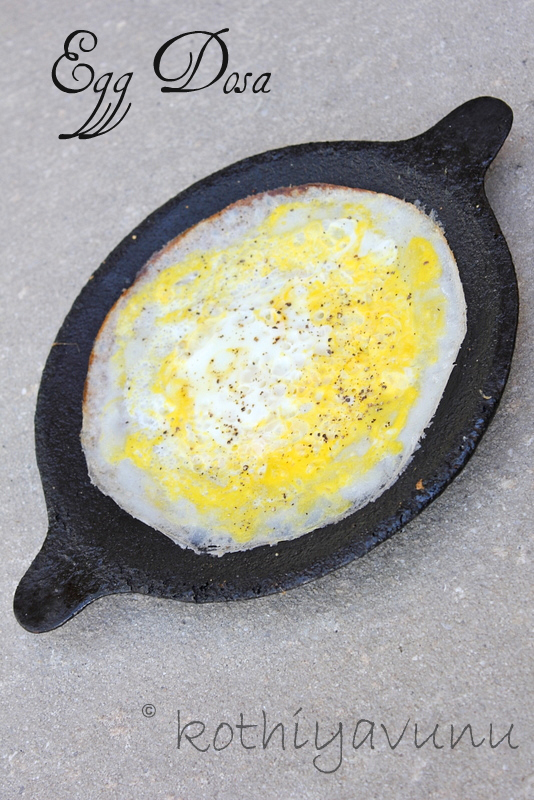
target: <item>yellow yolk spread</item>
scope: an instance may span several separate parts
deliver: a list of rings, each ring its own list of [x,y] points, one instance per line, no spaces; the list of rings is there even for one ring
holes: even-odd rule
[[[184,498],[192,515],[192,526],[245,543],[274,529],[302,524],[296,535],[345,516],[354,505],[355,488],[381,461],[400,460],[407,444],[402,437],[408,418],[419,398],[425,371],[437,363],[448,299],[441,285],[442,265],[432,241],[418,234],[399,244],[364,203],[290,197],[274,207],[247,235],[223,248],[191,251],[178,263],[167,266],[128,292],[115,310],[114,346],[109,365],[118,389],[105,410],[125,417],[124,434],[102,439],[99,445],[113,470],[127,460],[146,476],[143,486],[149,503],[163,513]]]

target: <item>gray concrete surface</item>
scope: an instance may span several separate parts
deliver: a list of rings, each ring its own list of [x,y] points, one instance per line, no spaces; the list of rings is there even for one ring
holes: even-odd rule
[[[3,1],[0,5],[2,39],[1,100],[1,296],[0,337],[2,397],[0,491],[2,535],[0,633],[2,641],[0,797],[42,800],[158,799],[313,800],[373,798],[526,800],[534,797],[532,627],[534,358],[533,354],[534,8],[532,2],[386,1],[201,2]],[[489,173],[486,188],[515,260],[522,299],[520,326],[511,377],[499,411],[468,467],[440,498],[401,533],[362,560],[298,590],[256,601],[200,607],[137,596],[109,597],[96,602],[61,629],[37,637],[24,631],[12,616],[12,594],[45,538],[46,512],[34,455],[33,414],[42,367],[60,324],[88,277],[118,242],[151,211],[192,182],[240,158],[289,143],[345,138],[396,139],[419,133],[461,102],[484,93],[505,99],[516,112],[513,131]],[[163,95],[151,66],[155,52],[167,39],[189,30],[227,28],[231,70],[272,73],[270,94],[223,95],[220,83],[191,95]],[[69,33],[84,27],[100,38],[92,59],[96,72],[133,70],[130,114],[115,131],[91,141],[57,139],[82,124],[95,98],[61,93],[52,83],[50,71]],[[182,723],[202,719],[207,729],[195,742],[209,751],[199,753],[185,737],[177,748],[177,711]],[[231,724],[235,739],[225,750],[213,751],[213,735],[222,721]],[[278,722],[285,724],[285,751],[278,728],[266,749],[262,744],[264,711],[269,731]],[[470,722],[477,749],[467,734],[454,749],[450,741]],[[436,741],[415,747],[414,723],[420,742],[439,724]],[[495,749],[488,744],[490,722],[495,743],[514,725],[511,736]],[[247,749],[239,742],[240,713],[244,723],[260,727],[241,730]],[[394,744],[409,719],[403,740],[392,750],[382,725]],[[298,742],[309,742],[296,750],[292,734],[299,718]],[[223,726],[215,743],[222,747],[230,730]],[[147,703],[155,707],[153,716],[142,715]]]

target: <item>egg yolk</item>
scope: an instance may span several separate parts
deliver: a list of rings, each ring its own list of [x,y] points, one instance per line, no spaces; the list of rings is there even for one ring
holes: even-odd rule
[[[437,361],[447,299],[440,287],[441,263],[431,242],[419,236],[400,246],[381,231],[380,222],[363,205],[348,202],[334,215],[326,202],[289,200],[279,205],[242,240],[223,249],[193,252],[138,287],[118,311],[113,362],[128,420],[126,435],[107,455],[112,464],[128,459],[147,476],[146,492],[154,506],[163,508],[183,497],[195,506],[198,524],[230,535],[236,541],[247,542],[277,521],[300,518],[308,530],[347,513],[352,503],[353,487],[384,459],[397,458],[403,451],[402,431],[420,392],[424,369]]]

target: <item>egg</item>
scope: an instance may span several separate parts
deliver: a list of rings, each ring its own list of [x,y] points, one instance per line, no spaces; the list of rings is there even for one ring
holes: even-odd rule
[[[414,205],[388,195],[342,187],[314,184],[258,194],[234,204],[179,236],[145,266],[109,313],[95,341],[85,387],[81,438],[91,481],[130,514],[168,536],[179,545],[215,555],[295,538],[341,519],[380,496],[403,472],[438,407],[466,331],[466,305],[455,259],[437,222]]]

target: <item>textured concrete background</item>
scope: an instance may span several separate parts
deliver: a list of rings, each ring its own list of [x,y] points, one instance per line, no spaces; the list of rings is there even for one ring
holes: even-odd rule
[[[534,159],[534,4],[517,0],[471,4],[453,0],[356,1],[180,2],[3,0],[1,4],[2,56],[1,317],[2,397],[0,491],[2,534],[0,633],[2,638],[1,797],[61,800],[109,798],[220,799],[491,798],[534,798],[532,624],[534,395],[532,239]],[[120,240],[151,211],[192,182],[240,158],[289,143],[334,139],[396,139],[420,133],[459,103],[483,93],[501,97],[515,109],[515,127],[487,177],[487,191],[515,259],[522,301],[520,326],[511,377],[497,416],[467,468],[440,498],[401,533],[362,560],[296,591],[255,601],[200,607],[136,596],[102,598],[58,631],[38,636],[27,633],[15,622],[11,606],[14,589],[41,546],[48,523],[34,455],[33,420],[36,394],[45,359],[63,318],[92,272]],[[151,66],[155,52],[168,38],[189,30],[226,28],[231,70],[272,73],[270,94],[223,95],[221,84],[191,95],[163,95]],[[88,141],[57,139],[81,125],[93,106],[95,96],[63,94],[52,85],[50,71],[68,33],[83,27],[95,32],[100,40],[90,59],[97,72],[133,70],[129,115],[113,133]],[[220,722],[232,724],[236,738],[225,750],[198,752],[185,739],[177,749],[177,710],[183,722],[204,720],[207,732],[195,742],[206,747]],[[285,751],[277,730],[266,750],[262,745],[263,711],[269,728],[282,721],[286,727]],[[478,748],[466,736],[451,750],[450,725],[457,734],[470,722]],[[439,724],[436,740],[419,749],[414,745],[414,722],[424,738]],[[354,750],[351,737],[360,718],[357,744],[375,722],[374,739]],[[495,742],[514,724],[511,739],[493,750],[487,741],[491,722]],[[236,727],[242,712],[244,723],[260,725],[244,731],[245,750]],[[409,718],[405,736],[393,751],[381,725],[394,743]],[[309,743],[295,750],[292,732],[299,718],[299,741]],[[146,703],[156,707],[152,718],[142,715]]]

